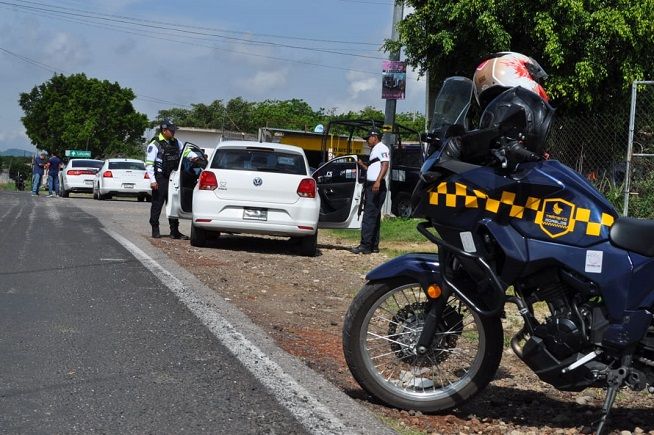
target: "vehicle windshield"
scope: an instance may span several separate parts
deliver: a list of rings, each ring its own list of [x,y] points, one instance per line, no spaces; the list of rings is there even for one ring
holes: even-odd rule
[[[145,170],[145,166],[143,162],[129,162],[131,161],[124,162],[119,161],[117,162],[109,162],[108,169],[121,170]]]
[[[419,145],[412,145],[406,146],[399,146],[393,150],[392,159],[393,166],[404,166],[416,168],[420,168],[423,162],[422,150]]]
[[[222,148],[217,151],[213,159],[211,167],[213,169],[248,170],[267,172],[274,172],[301,175],[306,175],[307,171],[304,160],[303,155],[287,151],[278,150],[250,148],[246,149]]]
[[[71,167],[76,168],[94,168],[99,169],[103,166],[104,162],[105,161],[93,160],[72,160],[71,163]]]

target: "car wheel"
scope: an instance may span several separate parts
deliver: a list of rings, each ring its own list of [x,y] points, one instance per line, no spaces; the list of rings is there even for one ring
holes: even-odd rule
[[[139,195],[137,199],[138,202],[144,202],[145,200],[145,196],[143,195]]]
[[[151,195],[147,195],[146,200],[148,202],[152,202],[152,197]]]
[[[313,235],[300,238],[300,255],[305,256],[312,257],[316,255],[317,251],[317,245],[318,231]]]
[[[191,227],[190,242],[191,246],[198,247],[202,247],[206,246],[207,240],[207,231],[192,225]]]
[[[397,217],[410,218],[412,215],[412,209],[411,200],[410,196],[406,195],[399,195],[393,205],[395,209],[394,213]]]
[[[69,193],[69,191],[64,189],[63,187],[61,193],[60,197],[68,198],[69,196],[70,191]]]

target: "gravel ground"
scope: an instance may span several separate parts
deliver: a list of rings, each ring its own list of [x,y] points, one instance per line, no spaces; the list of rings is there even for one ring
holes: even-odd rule
[[[590,424],[598,418],[605,392],[598,389],[589,389],[579,393],[560,392],[542,382],[509,350],[505,350],[500,369],[492,383],[470,403],[447,414],[430,415],[396,410],[378,404],[357,385],[346,367],[341,347],[341,332],[344,315],[353,296],[364,284],[367,271],[389,259],[383,252],[386,247],[382,240],[382,253],[358,257],[348,251],[351,243],[321,234],[319,238],[319,255],[312,258],[297,256],[297,247],[285,239],[242,236],[223,236],[206,248],[193,248],[188,242],[162,238],[151,242],[218,293],[232,302],[275,339],[281,347],[324,376],[352,397],[359,400],[397,429],[406,429],[407,433],[434,433],[566,434],[591,433]],[[619,394],[614,407],[610,427],[611,433],[654,433],[654,396],[645,392],[635,393],[624,389]]]

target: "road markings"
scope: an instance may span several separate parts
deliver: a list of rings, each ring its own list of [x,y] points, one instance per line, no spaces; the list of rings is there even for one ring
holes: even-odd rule
[[[215,311],[210,305],[143,251],[118,233],[105,229],[108,234],[123,246],[177,296],[212,333],[275,397],[304,427],[308,432],[316,434],[351,433],[352,429],[348,427],[291,376],[284,372],[282,368]]]

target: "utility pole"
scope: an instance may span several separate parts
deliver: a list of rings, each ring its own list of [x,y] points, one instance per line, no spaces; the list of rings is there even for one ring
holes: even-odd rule
[[[403,1],[396,1],[394,7],[391,40],[396,41],[400,38],[397,29],[397,24],[403,19]],[[391,126],[395,124],[396,104],[397,100],[393,99],[387,99],[385,107],[385,126]],[[389,54],[389,61],[400,61],[400,51],[396,51]],[[384,141],[386,144],[390,144],[392,139],[391,135],[387,132],[384,133]]]
[[[397,29],[398,23],[403,19],[403,0],[397,0],[394,4],[394,8],[392,26],[391,40],[396,41],[400,38]],[[395,123],[396,107],[396,99],[386,99],[384,125],[393,127]],[[382,208],[382,215],[388,215],[391,211],[391,199],[390,190],[392,163],[386,178],[388,188],[387,195]],[[393,149],[395,142],[395,135],[389,131],[385,131],[383,137],[383,142],[388,146],[392,157]],[[389,53],[389,61],[400,61],[400,50]]]

